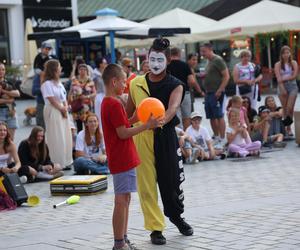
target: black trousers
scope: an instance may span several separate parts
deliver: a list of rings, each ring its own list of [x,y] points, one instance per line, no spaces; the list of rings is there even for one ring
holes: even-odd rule
[[[164,208],[164,215],[170,218],[175,218],[180,216],[184,211],[184,203],[183,205],[184,196],[181,183],[185,180],[181,154],[176,133],[174,127],[165,128],[161,129],[156,129],[154,136],[154,142],[155,164],[157,175],[157,180],[163,204]]]

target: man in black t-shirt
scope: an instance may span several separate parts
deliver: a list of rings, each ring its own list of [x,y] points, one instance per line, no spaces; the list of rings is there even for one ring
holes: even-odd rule
[[[53,56],[49,54],[52,48],[51,44],[47,42],[43,42],[41,48],[41,52],[35,57],[33,66],[34,68],[35,75],[33,81],[32,92],[33,96],[36,96],[36,100],[37,104],[36,109],[37,109],[36,116],[36,124],[41,127],[45,128],[43,113],[44,103],[40,88],[41,83],[40,82],[40,76],[44,69],[44,64],[49,60],[54,58]]]
[[[201,89],[197,83],[195,78],[188,64],[180,60],[181,56],[181,53],[179,48],[172,48],[171,51],[171,61],[167,67],[167,71],[172,75],[179,79],[184,85],[184,91],[185,95],[180,107],[180,111],[178,115],[182,120],[183,129],[185,130],[190,124],[191,104],[191,99],[190,88],[195,88],[196,91],[202,95],[203,95],[203,93]]]

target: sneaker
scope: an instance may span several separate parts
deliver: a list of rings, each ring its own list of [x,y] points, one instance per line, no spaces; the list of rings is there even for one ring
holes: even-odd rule
[[[138,250],[137,246],[133,243],[132,244],[128,238],[127,239],[126,237],[125,242],[129,247],[130,250]]]
[[[223,150],[224,148],[224,147],[221,142],[218,142],[218,143],[214,145],[214,148],[217,150]]]
[[[66,166],[62,169],[65,170],[71,170],[73,165],[74,164],[71,164]]]
[[[121,248],[119,248],[113,247],[112,250],[131,250],[129,246],[126,244]]]
[[[200,149],[196,148],[197,149],[193,149],[192,156],[191,164],[192,162],[192,164],[196,163],[196,161],[200,151]]]
[[[220,159],[223,160],[227,158],[227,154],[225,152],[220,155]]]
[[[280,142],[274,142],[273,144],[274,148],[282,148],[286,147],[287,143],[282,141]]]
[[[166,244],[166,238],[163,236],[161,231],[154,231],[150,234],[151,242],[152,244],[157,245],[162,245]]]
[[[214,136],[212,137],[213,141],[214,146],[215,145],[219,143],[221,139],[219,136]]]
[[[27,179],[28,181],[27,176],[24,175],[20,177],[20,182],[23,184],[27,183]]]
[[[263,142],[262,147],[272,148],[272,143],[267,142]]]
[[[51,180],[55,177],[54,176],[49,174],[45,172],[39,171],[37,174],[36,178],[41,179],[47,180]]]
[[[59,172],[53,175],[53,178],[58,178],[64,175],[64,172],[63,171],[59,171]]]
[[[180,233],[186,236],[190,236],[193,235],[193,228],[186,222],[185,221],[183,218],[179,217],[177,218],[169,218],[172,223],[177,227]]]

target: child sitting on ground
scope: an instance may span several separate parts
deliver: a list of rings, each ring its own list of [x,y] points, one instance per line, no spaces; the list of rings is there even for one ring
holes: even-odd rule
[[[239,109],[231,108],[229,111],[228,115],[228,119],[229,125],[226,129],[226,134],[229,145],[228,146],[228,154],[234,157],[245,157],[249,155],[254,155],[259,156],[260,153],[261,143],[260,141],[256,141],[252,142],[246,127],[240,123],[240,111]]]
[[[250,126],[249,121],[247,113],[247,109],[243,106],[243,100],[240,96],[234,95],[229,101],[227,108],[227,111],[230,111],[230,108],[234,108],[240,110],[240,121],[241,125],[244,125],[248,130],[249,132]]]
[[[187,128],[186,132],[192,139],[192,146],[197,148],[198,150],[198,159],[201,160],[212,160],[218,158],[224,159],[226,156],[223,150],[219,150],[214,148],[213,145],[213,141],[208,131],[205,127],[200,126],[202,119],[202,118],[201,114],[195,111],[193,113],[192,111],[190,118],[191,118],[191,122],[192,124]]]
[[[198,148],[197,147],[193,147],[192,144],[193,144],[192,139],[184,130],[177,126],[175,129],[178,137],[179,145],[181,150],[184,163],[189,163],[187,164],[195,163],[197,159],[199,152]]]
[[[271,125],[270,125],[272,118],[270,115],[270,110],[265,106],[260,106],[259,109],[259,115],[254,119],[253,132],[250,137],[254,140],[259,140],[262,142],[262,146],[271,148],[272,146],[277,147],[285,147],[286,143],[283,142],[284,136],[282,133],[278,133],[274,134],[270,133],[271,131],[270,132]]]

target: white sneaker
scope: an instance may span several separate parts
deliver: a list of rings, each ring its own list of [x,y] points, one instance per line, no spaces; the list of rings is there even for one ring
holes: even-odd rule
[[[27,180],[27,176],[24,175],[20,177],[20,182],[23,184],[27,183],[28,179]]]
[[[221,139],[219,136],[214,136],[213,139],[213,144],[215,145],[219,143]]]
[[[45,172],[39,171],[37,174],[36,178],[40,179],[51,180],[55,177],[54,176],[49,174]]]

